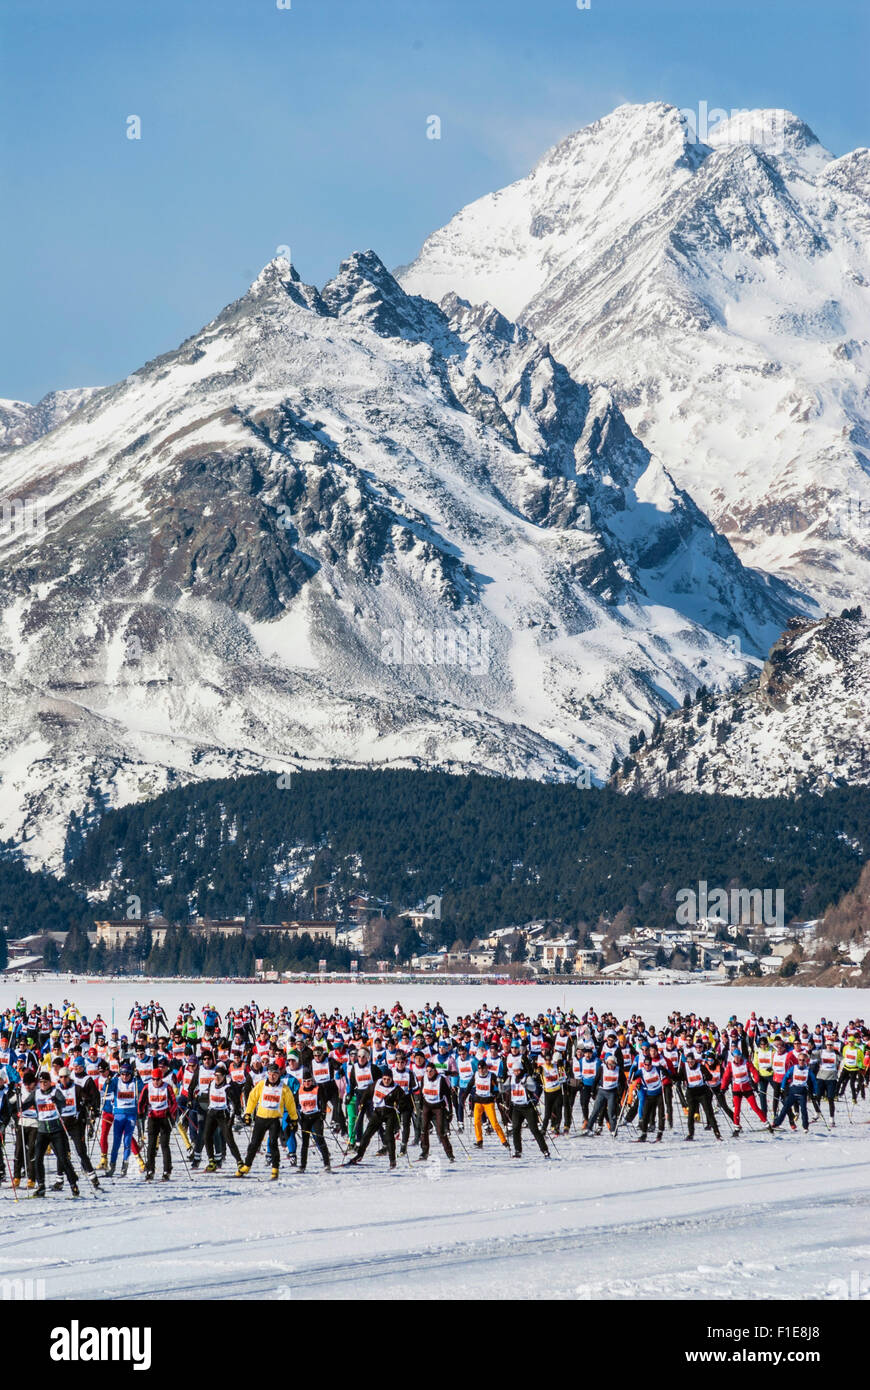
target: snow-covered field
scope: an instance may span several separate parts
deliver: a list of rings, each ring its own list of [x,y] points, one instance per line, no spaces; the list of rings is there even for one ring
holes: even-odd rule
[[[243,1298],[464,1298],[472,1296],[542,1298],[832,1298],[870,1287],[870,1201],[866,1189],[870,1110],[862,1104],[830,1132],[822,1122],[775,1139],[757,1130],[718,1145],[700,1130],[691,1151],[685,1148],[679,1116],[661,1144],[638,1149],[629,1130],[617,1137],[558,1139],[559,1155],[548,1165],[527,1142],[520,1163],[489,1141],[483,1153],[456,1148],[456,1164],[447,1166],[434,1148],[428,1166],[401,1164],[392,1174],[370,1149],[362,1166],[325,1175],[315,1154],[305,1176],[284,1167],[278,1184],[266,1182],[261,1158],[247,1182],[184,1172],[178,1158],[171,1185],[145,1185],[137,1170],[76,1202],[52,1196],[43,1203],[14,1202],[7,1186],[0,1189],[4,1234],[0,1250],[0,1278],[44,1279],[45,1297],[149,1298],[209,1296]],[[732,1013],[792,1011],[800,1021],[824,1014],[841,1020],[870,1013],[870,992],[837,990],[614,987],[459,987],[434,983],[401,991],[408,1007],[439,998],[452,1016],[486,1000],[536,1012],[551,1001],[662,1020],[672,1008],[697,1008],[723,1022]],[[71,996],[88,1011],[126,1013],[133,998],[159,997],[169,1009],[183,997],[220,1006],[255,995],[262,1004],[315,1000],[326,1006],[395,1001],[395,987],[221,985],[109,982],[70,985],[63,977],[28,987],[30,997]]]

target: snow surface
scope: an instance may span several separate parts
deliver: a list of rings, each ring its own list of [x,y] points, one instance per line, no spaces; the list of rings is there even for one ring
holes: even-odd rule
[[[266,1181],[261,1159],[245,1183],[220,1176],[187,1178],[176,1155],[172,1183],[146,1186],[137,1171],[76,1203],[55,1196],[33,1207],[2,1190],[4,1238],[0,1252],[0,1277],[44,1279],[46,1298],[185,1298],[320,1299],[516,1297],[526,1299],[830,1299],[855,1276],[870,1288],[870,1209],[865,1184],[870,1112],[863,1104],[832,1133],[819,1122],[809,1132],[775,1138],[757,1131],[719,1145],[699,1130],[692,1150],[685,1150],[680,1126],[661,1143],[638,1151],[628,1132],[613,1139],[559,1138],[559,1155],[548,1164],[525,1142],[522,1162],[509,1159],[492,1140],[468,1159],[457,1143],[455,1165],[444,1164],[434,1147],[428,1166],[401,1164],[393,1174],[370,1151],[359,1168],[325,1175],[315,1154],[304,1176],[284,1166],[278,1183]],[[486,1000],[536,1012],[552,1002],[643,1013],[659,1021],[675,1007],[727,1015],[793,1010],[798,1019],[869,1013],[870,991],[771,989],[498,986],[372,986],[225,984],[151,981],[75,983],[56,977],[27,987],[29,996],[69,995],[90,1012],[114,997],[117,1011],[153,994],[170,1006],[184,998],[224,1005],[255,996],[261,1004],[319,1000],[324,1007],[401,1000],[409,1007],[438,997],[452,1015]]]

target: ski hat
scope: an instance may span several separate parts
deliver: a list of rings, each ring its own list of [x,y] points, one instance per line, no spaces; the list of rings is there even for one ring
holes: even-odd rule
[[[162,1069],[158,1065],[152,1069],[151,1075],[153,1080],[158,1080],[162,1079],[163,1074]]]
[[[119,1070],[122,1072],[132,1072],[133,1068],[132,1063],[129,1058],[125,1058],[120,1062],[120,1066]]]

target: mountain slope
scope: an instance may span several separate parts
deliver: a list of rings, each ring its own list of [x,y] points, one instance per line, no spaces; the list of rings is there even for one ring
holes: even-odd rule
[[[67,390],[52,391],[35,404],[20,401],[0,400],[0,451],[30,444],[58,426],[81,405],[93,396],[99,388],[75,388]]]
[[[46,498],[47,534],[0,536],[0,603],[5,639],[0,660],[0,809],[3,830],[32,858],[58,864],[68,814],[154,795],[174,782],[271,768],[342,763],[415,764],[555,778],[575,776],[579,762],[604,777],[616,741],[700,682],[734,683],[765,650],[797,605],[786,586],[747,570],[658,460],[635,438],[606,388],[574,380],[530,331],[452,297],[443,308],[404,293],[373,253],[352,255],[321,294],[281,260],[270,263],[245,295],[177,349],[87,400],[58,428],[0,460],[5,493]]]
[[[709,695],[665,720],[657,734],[634,754],[631,767],[615,779],[621,789],[658,793],[675,790],[753,796],[780,796],[800,792],[822,792],[833,786],[870,786],[870,622],[856,610],[844,610],[848,616],[817,622],[793,620],[781,639],[774,645],[761,673],[733,695]]]
[[[674,106],[623,106],[552,148],[527,177],[466,207],[426,241],[416,262],[398,272],[405,289],[439,299],[448,291],[491,304],[533,328],[571,372],[605,382],[633,428],[748,562],[794,580],[832,610],[870,589],[870,151],[862,149],[835,160],[804,123],[785,111],[746,112],[721,122],[701,144]]]

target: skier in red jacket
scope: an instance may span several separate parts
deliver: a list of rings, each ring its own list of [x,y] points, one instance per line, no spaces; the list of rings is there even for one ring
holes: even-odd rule
[[[743,1098],[768,1129],[766,1117],[754,1095],[754,1086],[758,1081],[758,1073],[750,1061],[737,1051],[732,1051],[721,1078],[720,1091],[724,1092],[730,1083],[732,1092],[734,1116],[734,1136],[741,1134],[740,1120],[741,1105]]]

